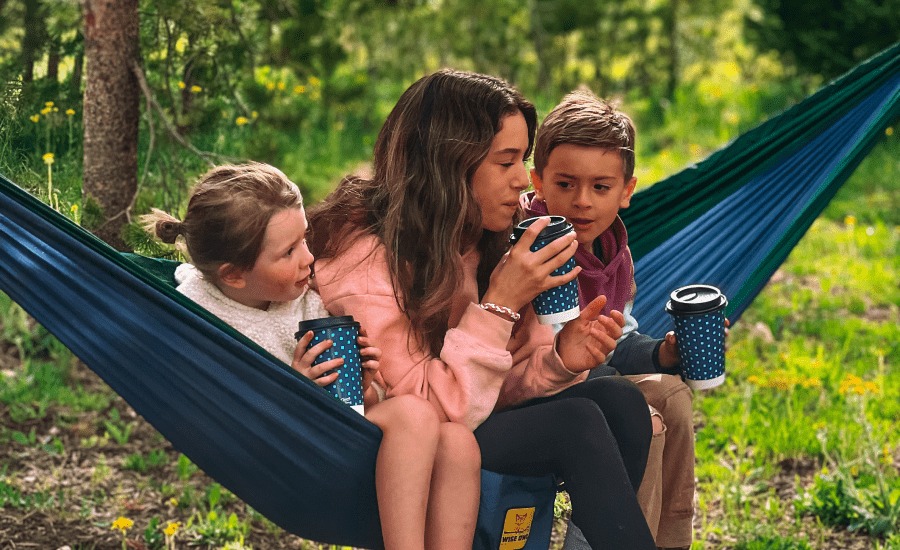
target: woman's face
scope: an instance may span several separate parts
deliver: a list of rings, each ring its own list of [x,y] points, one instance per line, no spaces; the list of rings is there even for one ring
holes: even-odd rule
[[[497,232],[505,230],[510,225],[519,205],[519,194],[529,186],[528,176],[524,163],[524,157],[529,144],[527,124],[521,112],[517,111],[501,119],[500,130],[494,137],[488,154],[476,170],[472,179],[472,190],[481,208],[483,229]]]

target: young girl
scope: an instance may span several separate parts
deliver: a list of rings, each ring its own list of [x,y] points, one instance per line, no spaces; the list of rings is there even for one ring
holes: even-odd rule
[[[574,237],[561,238],[534,253],[528,249],[547,221],[535,222],[511,250],[507,240],[518,211],[519,193],[530,185],[523,161],[530,155],[536,124],[536,109],[505,81],[484,75],[446,70],[421,78],[403,94],[379,133],[374,152],[374,174],[372,180],[350,177],[310,213],[312,248],[317,258],[314,284],[331,313],[358,317],[384,349],[380,369],[388,396],[416,395],[428,400],[442,419],[474,429],[485,469],[517,475],[556,475],[564,481],[573,505],[573,518],[593,548],[652,549],[656,548],[634,493],[643,475],[651,434],[649,411],[640,391],[629,380],[608,378],[584,382],[588,370],[603,362],[622,332],[622,314],[597,317],[605,299],[595,300],[554,338],[551,328],[539,324],[529,302],[536,294],[577,277],[578,269],[563,277],[550,275],[576,252]]]
[[[183,234],[191,263],[179,266],[176,275],[179,290],[321,386],[331,383],[338,374],[329,372],[344,361],[338,358],[312,367],[313,360],[333,343],[329,340],[306,349],[312,338],[312,331],[297,341],[293,339],[298,321],[329,316],[317,293],[308,289],[313,259],[306,242],[307,222],[299,189],[282,172],[266,164],[215,167],[201,178],[193,192],[183,222],[157,210],[146,217],[161,240],[174,244],[176,237]],[[463,427],[439,422],[435,410],[423,399],[412,394],[380,401],[371,379],[378,377],[380,352],[363,333],[359,338],[364,358],[366,417],[384,431],[376,462],[376,490],[385,549],[471,549],[476,519],[480,486],[480,456],[474,436]]]

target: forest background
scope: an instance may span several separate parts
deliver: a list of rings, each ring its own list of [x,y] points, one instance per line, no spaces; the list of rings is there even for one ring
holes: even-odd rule
[[[546,114],[563,94],[581,85],[617,101],[635,118],[639,129],[637,174],[640,186],[647,186],[703,157],[900,38],[900,0],[815,2],[806,0],[658,0],[594,3],[575,0],[431,0],[175,0],[141,1],[0,0],[0,172],[119,248],[163,255],[130,220],[152,207],[181,213],[192,183],[212,164],[250,159],[274,164],[300,185],[309,203],[324,197],[344,173],[367,169],[375,134],[402,91],[421,75],[446,66],[493,74],[514,82]],[[789,549],[858,547],[900,549],[900,466],[898,341],[898,166],[895,123],[731,333],[728,383],[719,390],[695,394],[698,489],[695,548]],[[89,548],[182,546],[278,548],[320,546],[282,532],[199,471],[6,296],[0,295],[0,549],[29,546]],[[103,43],[125,44],[108,58],[97,55]],[[558,504],[561,518],[568,513],[564,495]],[[99,82],[122,82],[112,89],[95,86]]]

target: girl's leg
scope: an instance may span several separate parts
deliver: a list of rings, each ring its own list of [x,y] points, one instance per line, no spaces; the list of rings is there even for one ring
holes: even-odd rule
[[[376,461],[376,491],[385,550],[424,550],[426,514],[433,467],[440,437],[440,422],[434,407],[422,398],[410,395],[405,395],[392,398],[370,407],[365,417],[384,431]]]
[[[556,396],[518,409],[493,414],[474,432],[482,451],[482,467],[487,470],[516,475],[537,475],[555,474],[563,479],[573,507],[572,521],[580,527],[593,550],[613,549],[620,550],[655,550],[656,546],[645,521],[615,438],[600,408],[593,400],[584,398],[560,398]],[[616,403],[627,405],[635,396],[643,408],[644,422],[636,424],[640,433],[636,439],[645,440],[643,457],[638,457],[642,474],[651,432],[649,416],[646,403],[635,387],[636,396],[627,392],[617,397]]]
[[[471,550],[478,513],[480,490],[480,474],[481,462],[478,444],[472,432],[466,427],[455,423],[445,422],[440,425],[440,437],[432,477],[426,524],[426,547],[430,550]]]

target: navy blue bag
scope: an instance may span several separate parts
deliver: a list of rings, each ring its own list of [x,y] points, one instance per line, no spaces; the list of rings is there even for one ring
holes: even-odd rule
[[[473,550],[545,550],[549,548],[554,515],[554,505],[556,494],[556,485],[553,476],[537,477],[508,476],[482,470],[482,490],[478,518],[473,546]]]

